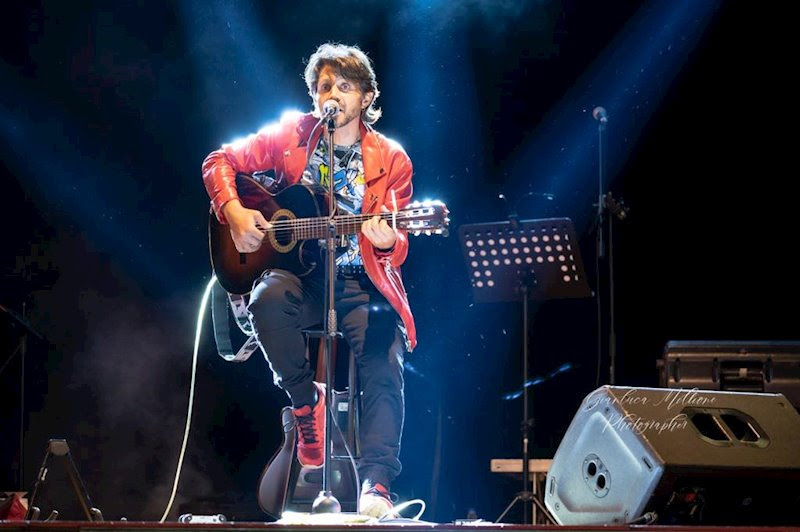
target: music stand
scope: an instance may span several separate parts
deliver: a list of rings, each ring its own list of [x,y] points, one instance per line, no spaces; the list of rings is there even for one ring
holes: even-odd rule
[[[459,236],[472,288],[473,299],[478,303],[522,301],[523,313],[523,374],[522,467],[523,489],[501,515],[499,522],[517,501],[532,502],[547,515],[547,511],[529,489],[529,439],[532,422],[529,418],[528,405],[529,370],[528,365],[528,301],[589,297],[591,292],[586,279],[573,224],[569,218],[555,218],[521,221],[514,218],[508,221],[460,226]],[[528,522],[528,507],[526,503],[523,513],[523,524]]]

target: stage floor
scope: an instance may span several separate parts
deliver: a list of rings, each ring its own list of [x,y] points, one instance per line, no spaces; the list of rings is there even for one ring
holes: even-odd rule
[[[464,532],[476,529],[491,531],[513,531],[556,530],[590,532],[607,532],[621,530],[641,530],[691,532],[717,531],[734,532],[771,531],[798,531],[798,527],[733,527],[711,526],[662,526],[658,525],[600,526],[572,526],[532,525],[481,523],[469,524],[431,524],[415,523],[410,521],[387,524],[362,524],[332,525],[326,524],[304,525],[290,525],[275,523],[249,522],[200,523],[112,521],[97,522],[57,521],[48,522],[42,521],[20,522],[0,521],[0,531],[37,531],[80,532],[157,530],[162,531],[178,531],[182,530],[201,531],[266,531],[283,532],[312,530],[316,532],[355,532],[359,530],[379,531],[404,530],[434,530],[440,532]]]

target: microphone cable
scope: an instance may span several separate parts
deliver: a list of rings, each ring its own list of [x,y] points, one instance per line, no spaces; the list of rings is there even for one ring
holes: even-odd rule
[[[189,399],[184,435],[179,455],[172,491],[166,508],[159,522],[164,523],[171,509],[175,499],[179,482],[190,430],[193,408],[195,389],[196,375],[199,347],[203,321],[211,291],[218,278],[213,274],[204,292],[198,313],[192,363]]]

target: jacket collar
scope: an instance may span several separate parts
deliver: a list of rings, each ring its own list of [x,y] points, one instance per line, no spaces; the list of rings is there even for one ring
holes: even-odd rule
[[[360,120],[360,132],[362,147],[362,152],[365,163],[365,181],[368,183],[380,177],[386,173],[386,166],[381,147],[382,140],[372,127]],[[322,134],[325,128],[319,127],[313,134],[313,138],[310,138],[313,131],[319,120],[309,112],[301,117],[297,124],[296,129],[298,137],[298,147],[306,147],[310,141],[314,146]],[[379,163],[378,165],[370,164],[374,161]]]
[[[298,147],[305,147],[308,143],[310,139],[309,138],[314,128],[318,121],[319,120],[310,113],[305,113],[298,121],[296,127],[296,132],[298,136]],[[314,136],[317,138],[321,135],[322,129],[320,126]],[[315,138],[310,140],[316,140]]]
[[[365,182],[368,183],[381,177],[386,173],[386,165],[383,155],[383,151],[380,144],[384,142],[374,130],[371,126],[369,126],[360,120],[360,125],[362,148],[362,153],[365,160],[376,161],[379,165],[369,165],[365,164]]]

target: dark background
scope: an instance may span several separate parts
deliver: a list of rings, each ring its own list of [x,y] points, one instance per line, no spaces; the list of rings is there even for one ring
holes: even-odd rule
[[[457,237],[460,224],[501,220],[509,213],[496,194],[505,193],[522,217],[568,216],[574,220],[591,284],[596,287],[593,220],[597,190],[597,123],[590,116],[595,105],[608,107],[610,119],[606,135],[610,189],[631,208],[627,220],[614,225],[618,384],[657,386],[656,362],[668,340],[776,340],[797,338],[795,243],[796,85],[789,73],[796,68],[788,7],[747,3],[522,1],[518,2],[350,2],[304,3],[221,2],[19,3],[6,8],[3,24],[0,143],[0,305],[25,313],[44,341],[28,336],[23,411],[20,415],[20,328],[5,314],[0,324],[0,490],[30,489],[48,438],[67,438],[94,503],[111,519],[158,519],[167,505],[185,421],[197,307],[210,274],[205,231],[207,198],[200,180],[200,164],[209,150],[275,120],[285,108],[310,109],[300,72],[318,43],[330,40],[360,45],[375,60],[384,115],[377,128],[402,143],[414,161],[416,198],[442,198],[452,211],[452,236],[414,239],[404,275],[419,329],[419,348],[408,358],[404,472],[393,487],[403,499],[422,497],[428,502],[427,520],[447,521],[475,513],[494,520],[518,489],[517,480],[489,473],[490,458],[520,457],[520,402],[500,399],[521,382],[521,306],[512,304],[473,305]],[[286,402],[259,355],[240,365],[217,357],[207,318],[199,356],[193,427],[173,513],[225,513],[237,519],[265,519],[255,504],[255,481],[280,441],[278,412]],[[546,375],[567,362],[574,367],[535,388],[533,455],[551,458],[582,397],[608,380],[607,355],[598,369],[596,300],[537,302],[530,323],[531,375]],[[55,467],[43,505],[74,512],[62,473]],[[552,202],[526,192],[556,194]],[[24,454],[19,453],[20,422],[24,433]]]

